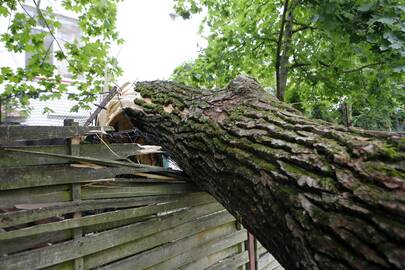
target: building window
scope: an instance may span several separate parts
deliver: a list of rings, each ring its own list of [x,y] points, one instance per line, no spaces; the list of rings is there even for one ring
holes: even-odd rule
[[[73,43],[80,39],[81,33],[80,29],[77,23],[77,20],[65,18],[58,18],[61,23],[61,25],[56,34],[56,36],[64,52],[67,51],[65,47],[66,44]],[[56,59],[55,64],[62,77],[71,79],[72,75],[68,68],[70,64],[65,60],[60,61]]]
[[[54,50],[53,45],[54,41],[52,35],[47,32],[43,29],[32,29],[32,34],[37,34],[43,32],[47,33],[44,39],[44,45],[45,49],[47,52],[47,57],[43,59],[48,63],[52,64],[54,63],[54,59],[53,54]],[[26,52],[25,55],[25,67],[27,67],[33,55],[31,52]]]
[[[60,14],[55,14],[56,20],[60,23],[60,27],[57,29],[53,29],[53,33],[58,41],[58,42],[62,48],[64,53],[66,53],[66,44],[75,42],[80,39],[81,33],[80,28],[76,19]],[[72,77],[72,75],[68,68],[68,62],[65,60],[58,61],[54,56],[54,52],[60,50],[59,46],[54,40],[47,27],[43,23],[32,30],[32,33],[35,34],[42,32],[47,33],[44,40],[44,46],[48,53],[48,57],[44,60],[49,63],[54,64],[62,77],[68,79]],[[37,11],[36,7],[25,5],[23,6],[28,12],[33,17],[37,16]],[[32,58],[32,53],[26,51],[25,56],[25,66],[27,67],[31,58]]]

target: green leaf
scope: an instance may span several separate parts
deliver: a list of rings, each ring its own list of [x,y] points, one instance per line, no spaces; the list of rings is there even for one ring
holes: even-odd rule
[[[362,5],[357,8],[357,10],[361,11],[362,12],[367,12],[371,10],[375,5],[373,2],[369,2],[371,3],[367,3]]]
[[[393,68],[393,71],[397,73],[401,73],[405,72],[405,65],[401,65],[403,66],[397,66]]]
[[[395,18],[387,17],[384,17],[376,19],[377,22],[379,22],[389,25],[393,25],[396,21],[396,19]]]
[[[4,16],[4,17],[8,16],[9,12],[7,8],[2,6],[0,6],[0,16]]]
[[[74,105],[70,110],[70,112],[78,112],[80,108],[79,105]]]
[[[48,107],[45,107],[43,110],[43,114],[52,113],[56,112],[52,109]]]

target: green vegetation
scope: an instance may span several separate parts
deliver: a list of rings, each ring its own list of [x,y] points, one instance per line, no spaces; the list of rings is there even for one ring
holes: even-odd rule
[[[102,91],[106,72],[108,71],[110,82],[113,83],[116,77],[122,73],[116,59],[108,54],[111,46],[114,42],[119,44],[123,42],[119,37],[116,28],[117,4],[118,0],[105,0],[101,1],[89,0],[61,0],[62,7],[67,11],[76,14],[81,32],[80,38],[71,42],[55,40],[55,31],[61,26],[51,6],[40,5],[40,0],[29,2],[37,9],[33,15],[25,8],[23,0],[0,0],[0,17],[8,18],[10,23],[6,32],[0,35],[0,40],[8,51],[15,53],[27,52],[32,55],[25,68],[20,67],[16,69],[9,67],[0,67],[0,83],[5,90],[0,97],[11,106],[18,107],[28,107],[30,98],[39,98],[43,100],[58,98],[68,91],[66,84],[62,82],[62,76],[53,62],[46,60],[54,57],[58,60],[67,62],[68,70],[72,76],[72,87],[78,90],[77,93],[68,93],[68,98],[78,102],[71,110],[76,112],[80,107],[89,108],[88,103],[95,101],[96,95]],[[46,47],[44,41],[46,36],[51,37],[56,49],[51,51],[51,46]],[[45,29],[42,31],[34,31],[37,29]],[[36,83],[32,82],[36,79]]]
[[[208,46],[200,54],[197,59],[179,66],[173,74],[173,79],[198,87],[222,87],[239,74],[244,73],[256,77],[264,86],[274,88],[274,94],[280,99],[288,102],[298,109],[313,117],[348,125],[353,125],[369,129],[392,130],[400,129],[404,125],[405,113],[404,75],[405,69],[405,7],[402,0],[321,0],[282,0],[274,1],[252,0],[175,0],[175,9],[185,20],[194,14],[204,11],[206,15],[201,27],[201,33],[208,38]]]

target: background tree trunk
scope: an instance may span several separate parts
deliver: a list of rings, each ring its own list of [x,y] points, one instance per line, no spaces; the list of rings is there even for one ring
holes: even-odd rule
[[[171,82],[143,82],[136,85],[143,98],[135,100],[134,108],[125,108],[134,124],[149,135],[155,143],[160,144],[191,178],[200,186],[208,191],[230,211],[243,225],[249,229],[286,269],[405,269],[405,174],[404,157],[405,139],[403,134],[372,132],[335,125],[317,120],[308,119],[292,108],[266,93],[254,79],[247,77],[237,77],[226,89],[209,91],[191,88]]]
[[[283,12],[281,18],[280,30],[278,39],[277,43],[276,56],[275,68],[276,72],[276,96],[280,101],[284,101],[286,87],[288,78],[289,66],[289,60],[292,40],[293,20],[293,14],[295,5],[294,1],[285,0],[284,5]]]

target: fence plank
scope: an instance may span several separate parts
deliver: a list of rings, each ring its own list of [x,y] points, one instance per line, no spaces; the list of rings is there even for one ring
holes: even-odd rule
[[[123,197],[148,196],[176,194],[180,194],[188,192],[195,192],[199,190],[195,185],[187,183],[183,183],[181,184],[141,184],[134,186],[113,186],[109,187],[99,186],[88,186],[84,187],[82,193],[82,197],[84,200],[89,199],[122,198]]]
[[[102,250],[106,249],[144,237],[158,231],[174,227],[201,216],[205,213],[210,213],[218,211],[223,207],[217,203],[207,205],[199,206],[180,212],[139,223],[133,224],[93,235],[88,235],[82,238],[80,242],[74,241],[70,241],[23,253],[0,258],[0,268],[5,270],[10,269],[34,269],[46,267],[93,253]]]
[[[257,262],[258,268],[258,270],[260,270],[262,269],[270,263],[275,260],[273,256],[269,253],[268,252],[266,253],[259,258]]]
[[[200,198],[205,198],[211,202],[216,201],[208,193],[200,192],[191,193],[176,195],[147,196],[127,198],[97,200],[86,200],[78,202],[72,202],[54,203],[49,205],[39,204],[32,204],[28,206],[32,209],[20,211],[0,213],[0,228],[8,227],[30,222],[55,216],[57,216],[77,211],[98,210],[108,208],[119,208],[141,206],[180,200],[183,198],[193,197]]]
[[[206,232],[206,238],[201,241],[200,238],[201,236],[196,235],[198,242],[194,245],[190,245],[187,249],[187,243],[184,241],[177,241],[170,246],[163,247],[174,253],[174,249],[177,248],[181,252],[177,251],[177,253],[183,252],[181,254],[167,260],[157,265],[153,265],[153,269],[156,270],[177,269],[181,266],[185,264],[189,263],[199,258],[204,257],[236,245],[237,244],[244,241],[246,238],[246,231],[243,232],[234,230],[232,233],[218,237],[219,235],[215,233],[215,230]],[[153,260],[157,261],[156,260],[155,256],[153,256]],[[163,252],[168,253],[168,251]]]
[[[49,165],[47,166],[17,167],[0,169],[0,190],[7,190],[25,188],[31,188],[41,186],[45,186],[85,182],[95,181],[99,181],[114,177],[121,174],[133,174],[144,169],[130,168],[121,168],[107,167],[97,168],[77,167],[69,165]]]
[[[275,259],[271,261],[266,265],[262,267],[264,268],[261,268],[261,270],[282,270],[284,269]]]
[[[244,251],[243,253],[239,253],[216,263],[205,269],[208,270],[220,270],[235,269],[240,266],[247,263],[249,259],[248,251]]]
[[[256,248],[256,253],[259,257],[263,255],[263,254],[267,252],[267,250],[262,246]]]
[[[122,227],[136,223],[143,222],[151,219],[156,218],[156,214],[152,215],[144,216],[132,218],[116,221],[103,223],[89,226],[83,228],[83,230],[85,234],[93,234],[98,233],[117,228]]]
[[[155,214],[162,212],[166,212],[187,207],[191,205],[195,206],[212,202],[208,197],[186,197],[186,198],[173,202],[162,204],[142,207],[120,210],[82,217],[78,217],[57,222],[36,225],[21,229],[3,232],[0,232],[0,241],[5,240],[39,234],[47,232],[51,232],[76,228],[105,223],[108,223],[125,219]]]
[[[57,164],[69,163],[68,159],[55,158],[55,157],[38,156],[34,157],[30,155],[27,155],[21,152],[13,152],[0,149],[0,167],[7,167],[30,166],[38,165]],[[115,155],[103,144],[82,144],[79,146],[81,155],[95,158],[101,156],[106,159],[116,160],[120,158]],[[124,143],[120,144],[109,144],[108,146],[114,153],[118,154],[121,158],[125,158],[129,156],[141,154],[142,147],[140,145],[133,143]],[[39,152],[57,154],[67,154],[67,147],[64,145],[41,145],[39,146],[32,146],[18,147],[17,149]]]
[[[21,204],[31,204],[44,203],[65,202],[71,200],[71,196],[68,185],[57,185],[59,186],[54,186],[40,187],[28,189],[20,189],[14,190],[0,191],[0,204],[1,208],[12,208],[16,205]]]
[[[216,226],[229,223],[234,221],[234,219],[230,214],[225,211],[221,211],[207,216],[201,215],[199,219],[190,221],[180,225],[164,230],[156,230],[156,233],[129,243],[96,253],[85,257],[85,269],[91,269],[107,263],[112,262],[160,245],[172,241],[177,238],[186,237],[200,232]]]
[[[48,246],[49,243],[57,243],[63,241],[72,239],[73,235],[73,231],[60,231],[58,232],[48,233],[15,239],[1,241],[0,246],[0,255],[11,254],[28,250],[30,249]],[[0,261],[0,269],[3,269],[2,264]]]
[[[204,257],[201,257],[194,261],[178,268],[178,270],[189,270],[200,269],[204,269],[228,257],[236,254],[241,252],[238,247],[239,246],[232,246],[230,247]]]
[[[105,131],[111,131],[114,129],[111,127],[94,127],[72,126],[29,126],[11,125],[6,126],[0,126],[0,145],[7,145],[22,141],[35,140],[51,139],[60,138],[69,138],[75,136],[89,134],[96,132]]]
[[[52,157],[62,159],[66,159],[70,161],[78,162],[83,163],[89,163],[104,166],[121,167],[125,167],[134,168],[139,170],[139,172],[169,172],[175,174],[181,174],[181,172],[167,168],[156,166],[141,164],[130,162],[119,161],[108,159],[103,159],[83,156],[79,156],[63,154],[48,153],[28,150],[24,150],[15,148],[4,148],[5,151],[24,153],[29,155],[47,157]]]
[[[214,231],[210,231],[203,235],[195,234],[178,240],[172,243],[169,243],[138,254],[117,262],[100,268],[100,269],[105,270],[119,269],[121,270],[139,268],[137,269],[142,269],[150,267],[163,261],[167,260],[188,250],[192,249],[193,252],[206,252],[210,249],[222,249],[233,245],[240,242],[245,236],[238,231],[227,235],[222,238],[216,239],[211,241],[207,244],[202,245],[200,251],[197,247],[202,244],[211,237],[215,237],[220,231],[215,232],[215,228]],[[204,255],[204,253],[200,253],[200,255]],[[174,261],[170,261],[169,264],[173,262]],[[168,269],[173,269],[169,267]]]

